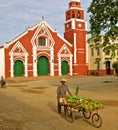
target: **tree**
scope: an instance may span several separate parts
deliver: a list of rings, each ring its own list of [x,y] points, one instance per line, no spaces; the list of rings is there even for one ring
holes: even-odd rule
[[[117,44],[116,39],[118,36],[118,0],[93,0],[87,11],[89,14],[90,12],[90,18],[89,23],[90,21],[90,29],[89,34],[91,34],[91,36],[88,41],[89,42],[93,41],[94,43],[98,42],[96,43],[100,42],[102,36],[103,40],[102,44],[101,46],[105,52],[109,50],[111,53],[111,55],[112,59],[115,55],[115,51],[118,47],[118,42]]]
[[[115,70],[116,75],[118,75],[118,61],[117,61],[113,63],[112,66]]]

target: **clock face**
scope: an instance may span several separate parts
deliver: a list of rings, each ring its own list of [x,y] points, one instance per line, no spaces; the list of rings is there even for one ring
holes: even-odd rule
[[[79,22],[78,27],[82,27],[82,26]]]

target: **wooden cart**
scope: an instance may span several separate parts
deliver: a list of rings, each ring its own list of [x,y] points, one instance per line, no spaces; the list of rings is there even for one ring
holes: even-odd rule
[[[73,122],[75,118],[75,111],[78,112],[82,113],[85,119],[91,119],[92,123],[92,125],[96,127],[97,128],[101,127],[102,125],[102,119],[98,112],[100,110],[98,109],[97,109],[90,111],[87,110],[87,111],[80,105],[75,104],[73,103],[74,104],[70,103],[65,103],[67,104],[62,104],[63,107],[64,105],[65,115],[65,119],[70,122]]]

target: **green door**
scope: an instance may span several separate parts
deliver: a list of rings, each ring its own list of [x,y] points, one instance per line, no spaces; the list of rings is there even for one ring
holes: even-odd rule
[[[18,60],[16,62],[15,60],[14,67],[14,76],[23,76],[24,72],[24,66],[22,61]]]
[[[63,61],[61,64],[61,69],[62,75],[68,75],[68,62],[67,61]]]
[[[49,72],[48,71],[48,59],[45,57],[43,56],[38,59],[37,68],[38,71],[37,72],[38,76],[47,76]]]

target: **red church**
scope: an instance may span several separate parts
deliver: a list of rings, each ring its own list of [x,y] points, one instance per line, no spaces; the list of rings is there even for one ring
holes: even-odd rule
[[[45,20],[43,19],[37,24],[31,28],[28,28],[27,30],[17,37],[12,41],[8,43],[4,44],[4,46],[0,48],[1,67],[0,74],[7,78],[8,77],[24,76],[27,77],[34,76],[32,77],[40,76],[44,76],[48,75],[52,76],[73,75],[85,75],[88,70],[88,62],[87,41],[86,43],[87,37],[87,25],[84,19],[84,11],[81,7],[81,5],[80,0],[71,0],[69,4],[69,8],[67,10],[65,14],[65,23],[64,38],[58,34],[58,32],[51,28]]]

